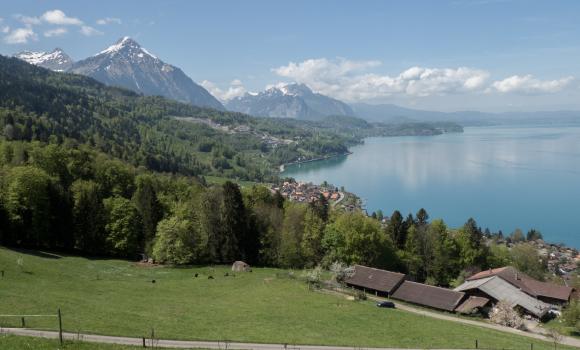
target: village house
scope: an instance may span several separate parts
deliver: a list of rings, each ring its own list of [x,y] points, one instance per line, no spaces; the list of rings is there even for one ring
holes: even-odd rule
[[[512,266],[505,267],[483,271],[470,277],[461,285],[454,289],[455,291],[464,292],[471,296],[485,297],[491,300],[495,303],[499,301],[506,301],[513,307],[518,309],[524,313],[528,314],[540,319],[546,315],[550,310],[559,308],[569,302],[574,288],[538,281],[522,273]]]

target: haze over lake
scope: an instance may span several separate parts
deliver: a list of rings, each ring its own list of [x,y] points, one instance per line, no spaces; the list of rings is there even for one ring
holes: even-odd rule
[[[470,217],[474,217],[482,228],[489,227],[493,232],[500,229],[507,235],[519,226],[525,232],[531,228],[539,229],[549,242],[561,242],[580,248],[580,233],[578,222],[580,214],[580,126],[539,127],[502,127],[466,128],[464,134],[451,134],[429,137],[366,138],[365,144],[353,147],[351,155],[312,163],[289,166],[283,174],[307,182],[320,183],[325,180],[361,196],[369,213],[381,209],[388,216],[397,208],[405,215],[424,207],[432,218],[443,218],[450,227],[459,227]]]

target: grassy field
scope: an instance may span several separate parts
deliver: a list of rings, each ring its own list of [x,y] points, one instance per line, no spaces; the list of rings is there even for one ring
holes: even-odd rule
[[[70,350],[133,350],[142,349],[142,347],[137,347],[117,345],[101,344],[67,341],[64,342],[64,346],[61,346],[58,340],[45,339],[29,337],[25,337],[8,335],[0,335],[0,349],[5,350],[59,350],[63,349]]]
[[[551,344],[486,329],[438,320],[398,310],[379,309],[370,302],[355,302],[331,295],[308,291],[304,283],[289,276],[288,271],[273,269],[256,269],[250,273],[240,273],[232,277],[228,267],[171,268],[142,266],[130,262],[114,260],[95,260],[42,253],[21,252],[0,248],[0,269],[6,272],[0,280],[0,314],[54,314],[59,307],[62,311],[65,331],[141,337],[146,336],[154,329],[157,337],[164,339],[191,339],[273,343],[420,348],[472,348],[477,338],[481,348],[529,349],[532,341],[536,350],[553,348]],[[56,319],[26,319],[27,327],[50,329],[57,329]],[[19,326],[20,319],[0,318],[0,326]]]

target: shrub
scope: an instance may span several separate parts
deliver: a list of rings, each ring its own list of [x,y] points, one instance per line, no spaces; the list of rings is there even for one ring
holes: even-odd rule
[[[361,290],[356,290],[354,297],[356,301],[362,301],[367,300],[367,296],[365,292]]]
[[[510,304],[504,301],[499,301],[492,310],[489,315],[490,320],[494,323],[505,326],[517,329],[524,330],[525,328],[524,321],[520,314],[512,308]]]
[[[576,331],[580,331],[580,303],[578,300],[574,300],[562,311],[562,319],[565,325],[569,327],[574,327]]]

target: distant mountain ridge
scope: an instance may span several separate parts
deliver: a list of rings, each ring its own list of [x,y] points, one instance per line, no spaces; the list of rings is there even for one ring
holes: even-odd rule
[[[354,116],[354,112],[350,106],[343,102],[321,94],[315,93],[304,84],[292,83],[271,88],[259,93],[247,93],[243,96],[232,99],[226,103],[226,109],[233,111],[240,112],[256,116],[279,118],[287,118],[311,120],[317,120],[331,115],[344,116]]]
[[[407,108],[391,104],[380,104],[374,105],[362,103],[351,104],[356,116],[371,122],[400,123],[415,121],[426,122],[435,122],[446,121],[458,123],[464,126],[477,126],[511,124],[529,124],[533,123],[548,124],[562,124],[571,123],[575,124],[580,123],[580,111],[548,111],[526,112],[507,112],[497,113],[474,111],[466,111],[446,112],[422,110]]]
[[[204,88],[197,84],[180,69],[164,62],[141,46],[134,40],[128,37],[123,37],[114,44],[95,55],[75,63],[62,50],[58,49],[49,54],[43,53],[20,53],[15,56],[29,63],[53,70],[76,73],[91,77],[107,85],[123,87],[147,95],[157,95],[167,97],[182,102],[197,106],[225,110],[222,104]],[[61,59],[63,63],[57,64]]]
[[[30,63],[47,69],[60,72],[68,71],[72,66],[74,62],[63,50],[59,48],[55,48],[52,52],[39,52],[27,51],[19,52],[13,56]]]

